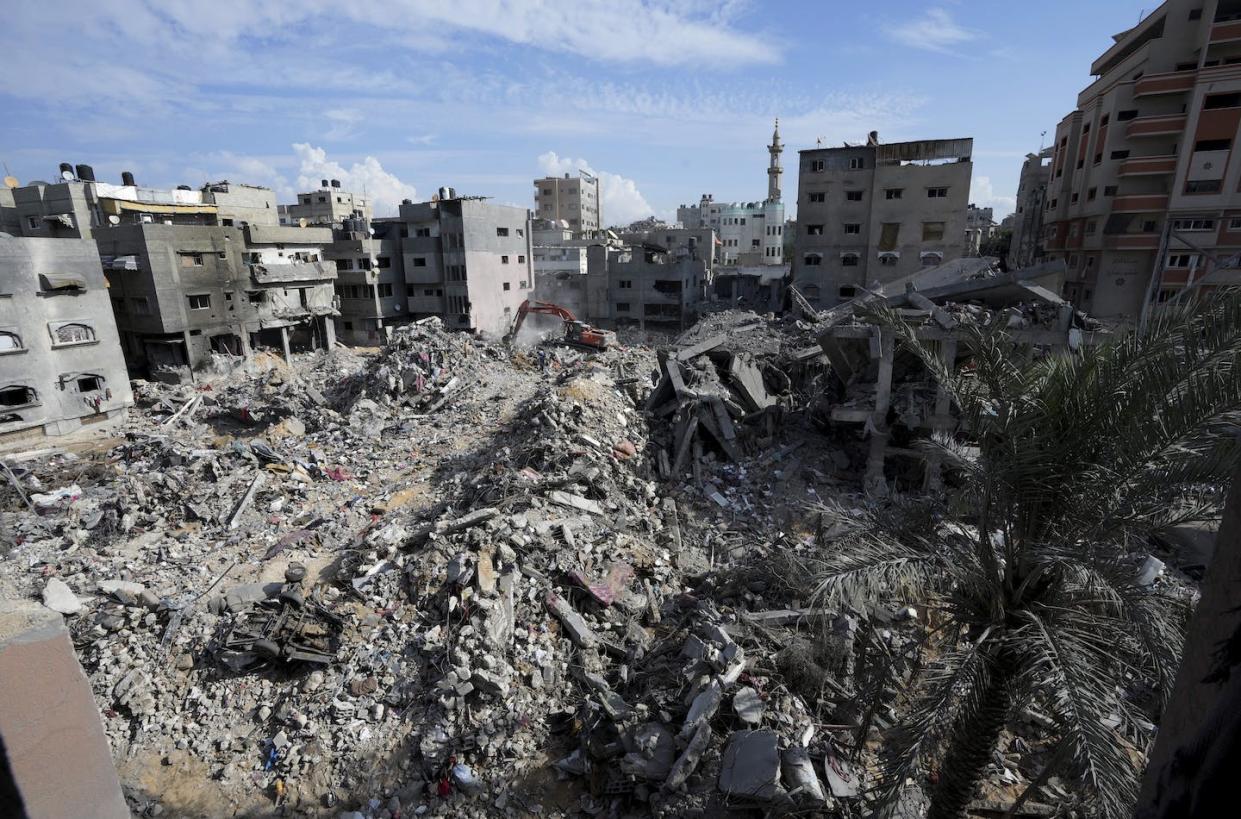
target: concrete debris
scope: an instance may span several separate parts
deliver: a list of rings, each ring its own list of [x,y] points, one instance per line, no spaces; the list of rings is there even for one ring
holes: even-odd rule
[[[723,753],[719,778],[719,789],[726,795],[764,801],[772,801],[784,792],[780,784],[781,767],[777,733],[767,730],[735,731],[730,737]]]
[[[64,615],[75,615],[82,611],[83,605],[67,584],[58,578],[50,578],[46,584],[42,593],[43,604],[50,609]]]

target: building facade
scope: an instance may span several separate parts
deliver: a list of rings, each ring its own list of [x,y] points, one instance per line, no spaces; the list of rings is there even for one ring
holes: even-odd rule
[[[1241,261],[1241,162],[1232,162],[1241,121],[1241,4],[1233,0],[1167,0],[1132,28],[1114,37],[1114,42],[1090,65],[1095,81],[1079,94],[1076,107],[1056,127],[1044,215],[1043,248],[1048,256],[1066,262],[1065,296],[1090,314],[1123,322],[1138,320],[1151,304],[1173,299],[1190,287],[1235,284]]]
[[[409,235],[403,241],[402,254],[406,281],[412,291],[408,306],[411,319],[440,315],[448,328],[476,331],[494,335],[506,333],[521,303],[533,290],[531,215],[527,209],[489,203],[482,197],[459,197],[452,188],[442,188],[436,201],[401,204],[399,217]]]
[[[967,206],[966,217],[965,242],[965,255],[974,256],[979,255],[981,247],[996,234],[997,226],[993,218],[993,208],[981,208],[971,203]]]
[[[339,312],[336,334],[346,344],[369,345],[381,344],[389,339],[393,328],[409,322],[409,297],[412,293],[412,286],[406,284],[402,250],[402,234],[406,232],[406,225],[393,219],[370,223],[358,218],[344,220],[332,243],[324,248],[325,259],[335,265],[337,270],[336,291]]]
[[[588,248],[587,305],[587,320],[613,326],[635,325],[643,329],[649,326],[681,328],[694,323],[708,283],[706,261],[685,256],[673,257],[663,247],[636,245],[617,249],[596,243]]]
[[[373,206],[371,200],[364,195],[342,190],[340,180],[323,179],[319,190],[297,194],[298,203],[278,206],[278,224],[289,226],[303,225],[308,226],[330,226],[339,227],[346,219],[363,219],[369,221],[373,219]]]
[[[0,447],[20,445],[47,436],[56,436],[117,419],[134,402],[95,242],[85,239],[28,238],[0,235]]]
[[[1013,270],[1034,265],[1042,256],[1041,242],[1048,184],[1050,173],[1051,148],[1046,148],[1037,153],[1027,154],[1022,166],[1016,198],[1015,212],[1009,217],[1012,221],[1008,265]]]
[[[575,178],[566,172],[563,177],[547,177],[535,180],[535,218],[553,221],[564,221],[577,236],[591,237],[605,226],[602,209],[601,186],[598,177],[581,169]]]
[[[820,148],[800,151],[797,229],[791,270],[793,282],[812,304],[826,308],[856,296],[861,286],[895,280],[964,255],[967,205],[972,169],[972,139],[930,140],[881,144],[873,131],[866,145]]]

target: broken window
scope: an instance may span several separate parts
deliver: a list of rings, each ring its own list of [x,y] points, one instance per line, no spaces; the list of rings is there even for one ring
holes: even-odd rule
[[[104,389],[104,380],[102,376],[91,374],[77,376],[76,383],[78,393],[96,392]]]
[[[939,241],[943,240],[945,229],[945,222],[922,222],[922,241]]]
[[[203,254],[199,252],[180,252],[179,255],[181,267],[194,267],[203,265]]]
[[[67,323],[55,327],[52,331],[54,345],[66,345],[88,343],[96,340],[95,331],[88,325],[81,323]]]
[[[499,237],[509,237],[509,228],[505,227],[496,227],[496,235]]]
[[[849,285],[839,287],[839,297],[843,299],[850,299],[856,297],[856,287]]]
[[[210,294],[197,294],[187,296],[190,310],[210,309]]]
[[[881,233],[878,244],[878,249],[882,251],[891,250],[895,249],[898,243],[901,223],[883,223],[881,229]]]
[[[33,388],[22,385],[12,385],[0,388],[0,406],[7,407],[21,407],[38,403],[37,393]]]
[[[266,300],[266,291],[258,290],[256,291],[247,291],[247,298],[249,303],[256,304],[264,303]]]
[[[897,255],[889,253],[887,254],[881,254],[879,257],[879,263],[884,266],[895,266],[900,258]]]
[[[0,331],[0,354],[18,351],[23,348],[20,336],[17,333],[9,331]]]
[[[807,224],[807,235],[814,236],[818,236],[823,235],[824,227],[822,224]]]

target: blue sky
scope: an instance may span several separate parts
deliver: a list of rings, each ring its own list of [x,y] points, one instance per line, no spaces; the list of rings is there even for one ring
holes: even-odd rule
[[[786,168],[795,169],[798,148],[860,140],[875,128],[883,141],[973,136],[975,140],[973,202],[1010,212],[1021,161],[1073,106],[1093,60],[1155,0],[1044,0],[1040,3],[793,0],[295,0],[270,3],[247,0],[5,0],[6,70],[0,74],[0,158],[21,181],[54,178],[59,161],[91,163],[99,178],[119,181],[121,170],[134,170],[140,184],[164,187],[223,179],[272,186],[284,201],[326,175],[372,193],[383,216],[403,197],[427,198],[441,185],[529,207],[535,177],[585,165],[605,179],[605,219],[613,224],[651,214],[672,219],[677,206],[710,191],[719,200],[760,199],[766,194],[766,145],[774,116],[780,116]],[[796,196],[796,170],[785,177],[786,201]]]

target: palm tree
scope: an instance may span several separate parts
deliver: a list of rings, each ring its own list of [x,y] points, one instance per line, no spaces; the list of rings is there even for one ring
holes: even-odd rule
[[[1059,757],[1075,766],[1095,816],[1131,816],[1139,776],[1124,748],[1143,746],[1126,693],[1144,685],[1166,694],[1177,670],[1187,606],[1181,598],[1138,585],[1132,552],[1162,527],[1217,516],[1220,492],[1241,452],[1235,442],[1241,391],[1241,297],[1229,291],[1193,306],[1164,310],[1142,330],[1119,335],[1104,344],[1039,356],[1015,344],[1000,322],[966,331],[973,368],[953,372],[893,312],[875,311],[874,318],[913,352],[950,392],[971,445],[944,435],[925,444],[960,480],[959,517],[933,534],[857,526],[817,557],[815,602],[825,607],[856,599],[924,599],[941,617],[934,643],[940,650],[913,682],[908,712],[895,731],[885,777],[886,797],[894,797],[904,779],[929,762],[939,762],[939,778],[932,790],[931,819],[963,816],[1016,703],[1039,703],[1053,715],[1059,735]]]

